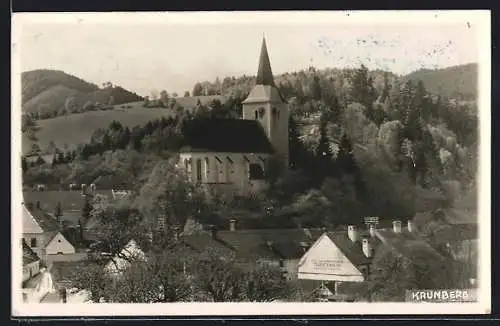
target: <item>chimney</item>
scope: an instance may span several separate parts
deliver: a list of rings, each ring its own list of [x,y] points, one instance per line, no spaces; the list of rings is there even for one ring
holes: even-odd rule
[[[393,229],[394,233],[401,233],[402,228],[401,221],[397,220],[393,221]]]
[[[369,233],[371,237],[375,237],[376,225],[374,224],[369,224]]]
[[[348,228],[348,235],[349,239],[353,242],[356,242],[358,239],[358,233],[357,229],[355,225],[349,225]]]
[[[36,207],[37,209],[41,209],[41,205],[40,201],[36,201]]]
[[[407,222],[407,229],[409,233],[410,231],[410,233],[414,231],[414,225],[412,220],[410,218]]]
[[[364,238],[362,241],[362,250],[364,254],[367,258],[371,258],[373,253],[373,250],[372,245],[369,238]]]
[[[230,219],[230,231],[234,232],[236,229],[236,219]]]

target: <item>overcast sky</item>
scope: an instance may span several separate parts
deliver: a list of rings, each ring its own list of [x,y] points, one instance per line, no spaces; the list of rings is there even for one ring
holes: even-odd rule
[[[384,69],[400,74],[405,74],[421,68],[440,68],[478,61],[477,28],[466,20],[439,24],[413,22],[409,24],[392,23],[382,20],[377,23],[353,24],[343,20],[328,23],[312,19],[304,23],[277,20],[270,17],[256,21],[247,18],[237,22],[206,23],[200,18],[196,24],[182,24],[175,20],[162,19],[134,20],[134,16],[127,15],[118,19],[93,21],[89,19],[69,20],[23,23],[19,33],[20,65],[22,71],[44,68],[61,70],[100,85],[107,80],[143,95],[148,95],[152,89],[181,93],[185,90],[192,90],[194,83],[200,80],[213,80],[218,77],[256,74],[262,36],[265,35],[274,74],[299,70],[312,65],[318,68],[331,67],[355,67],[363,63],[370,69]]]

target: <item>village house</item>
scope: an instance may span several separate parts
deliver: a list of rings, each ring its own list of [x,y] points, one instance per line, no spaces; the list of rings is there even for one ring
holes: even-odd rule
[[[371,265],[376,252],[382,246],[386,246],[402,255],[412,255],[410,248],[419,247],[434,255],[436,260],[445,259],[428,242],[416,233],[411,218],[406,227],[402,227],[402,221],[394,220],[392,228],[378,229],[375,224],[369,224],[367,229],[360,230],[356,225],[349,225],[346,231],[330,232],[323,233],[305,254],[301,258],[298,268],[298,278],[307,282],[312,282],[317,287],[315,290],[330,300],[337,300],[346,301],[353,300],[350,293],[346,293],[344,289],[350,290],[358,288],[364,284],[371,272]]]
[[[43,260],[49,259],[55,255],[60,255],[75,254],[75,247],[66,239],[61,231],[62,227],[61,223],[41,209],[38,203],[34,206],[32,203],[23,204],[23,238],[31,249]]]
[[[243,103],[243,114],[241,119],[196,119],[188,122],[183,130],[184,142],[180,152],[179,166],[183,168],[191,181],[203,185],[206,190],[222,192],[230,194],[248,195],[259,191],[266,187],[265,176],[269,159],[273,155],[282,163],[285,169],[288,165],[288,125],[289,116],[288,107],[275,84],[265,41],[263,39],[257,75],[256,84],[246,99]]]
[[[24,240],[22,240],[23,254],[23,282],[24,282],[30,279],[34,276],[38,274],[40,270],[40,259],[36,253],[31,249]]]

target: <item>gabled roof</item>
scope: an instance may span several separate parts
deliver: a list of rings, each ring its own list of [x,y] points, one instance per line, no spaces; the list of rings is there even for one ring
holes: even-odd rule
[[[40,259],[37,255],[26,243],[23,238],[22,242],[23,250],[23,266],[27,265],[40,260]]]
[[[22,205],[23,215],[23,233],[43,233],[43,229],[41,227],[35,219],[32,214],[24,204]]]
[[[229,119],[194,119],[187,122],[183,128],[183,133],[184,137],[181,152],[219,152],[242,153],[273,153],[273,148],[259,123],[253,120]]]
[[[35,207],[29,209],[29,212],[36,222],[44,232],[48,232],[59,231],[59,225],[55,218],[54,218],[44,211]]]
[[[363,253],[362,246],[362,241],[363,237],[369,237],[370,239],[371,245],[375,252],[377,248],[381,243],[381,241],[375,237],[370,237],[368,233],[366,232],[359,231],[359,239],[355,242],[351,241],[348,236],[347,231],[339,231],[335,232],[327,232],[328,237],[334,242],[339,249],[347,258],[352,264],[357,265],[365,265],[370,263],[374,256],[373,255],[369,258]]]

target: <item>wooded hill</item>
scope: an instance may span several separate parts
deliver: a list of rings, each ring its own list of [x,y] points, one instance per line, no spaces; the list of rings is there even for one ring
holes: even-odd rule
[[[22,95],[23,113],[31,114],[35,119],[45,119],[68,114],[77,113],[105,108],[110,105],[120,104],[143,100],[140,96],[117,86],[107,83],[100,88],[96,85],[61,71],[53,70],[34,70],[22,73],[21,79],[22,87]]]

